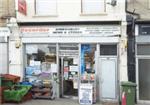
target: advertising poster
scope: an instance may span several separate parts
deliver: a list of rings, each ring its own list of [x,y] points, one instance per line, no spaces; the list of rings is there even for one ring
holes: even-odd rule
[[[82,44],[81,47],[81,74],[84,74],[86,65],[85,64],[85,58],[84,60],[85,54],[86,52],[90,52],[91,50],[91,46],[88,44]]]
[[[79,95],[79,103],[85,105],[91,105],[93,101],[92,98],[92,93],[93,95],[92,90],[92,84],[80,84],[80,87],[79,92],[80,90]]]

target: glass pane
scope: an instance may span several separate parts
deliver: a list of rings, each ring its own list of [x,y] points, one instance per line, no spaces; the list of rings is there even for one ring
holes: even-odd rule
[[[117,55],[117,45],[100,45],[100,55]]]
[[[140,55],[150,55],[150,45],[145,44],[147,45],[141,44],[137,46],[137,54]]]
[[[26,49],[26,62],[25,60],[26,64],[26,69],[25,73],[26,75],[26,79],[30,81],[28,82],[32,82],[36,80],[37,80],[38,77],[43,73],[55,73],[53,72],[57,73],[56,55],[56,45],[54,44],[26,44],[25,51]],[[37,78],[32,78],[35,77]]]
[[[39,15],[56,15],[56,0],[36,0],[36,14]]]
[[[150,100],[150,59],[139,59],[139,99],[142,100]]]
[[[85,14],[90,14],[103,13],[105,11],[104,0],[82,0],[82,12]]]

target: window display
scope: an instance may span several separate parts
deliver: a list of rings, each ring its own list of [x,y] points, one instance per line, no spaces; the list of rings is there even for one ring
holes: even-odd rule
[[[94,44],[82,44],[81,47],[81,75],[80,80],[81,78],[81,82],[80,86],[90,84],[92,87],[92,103],[95,103],[96,101],[96,84],[95,71],[96,67],[95,69],[95,59],[96,45]]]
[[[57,76],[57,72],[56,55],[56,45],[54,44],[26,44],[26,59],[25,76],[25,81],[28,81],[33,84],[32,92],[33,98],[51,98],[53,91],[52,93],[53,80],[53,76]]]

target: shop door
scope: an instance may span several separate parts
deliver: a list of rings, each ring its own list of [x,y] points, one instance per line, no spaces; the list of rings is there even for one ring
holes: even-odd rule
[[[77,65],[78,58],[76,57],[61,57],[60,59],[61,65],[60,63],[61,68],[60,66],[61,70],[60,71],[61,79],[60,77],[61,83],[60,85],[61,97],[68,98],[73,98],[78,96],[78,69],[79,71],[78,67],[78,63]]]
[[[139,100],[150,101],[150,59],[139,59],[138,62],[138,66],[139,70],[138,75],[139,73],[139,81],[138,79],[139,85]]]
[[[99,62],[100,66],[99,64],[100,72],[100,82],[101,80],[100,85],[100,91],[101,89],[100,94],[101,100],[106,99],[116,99],[116,70],[117,72],[116,67],[116,60],[117,62],[116,58],[111,58],[107,57],[109,58],[99,58]]]

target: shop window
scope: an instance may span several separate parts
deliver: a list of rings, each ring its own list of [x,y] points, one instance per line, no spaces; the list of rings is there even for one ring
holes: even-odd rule
[[[30,76],[28,77],[30,78],[26,78],[29,82],[33,82],[34,81],[38,78],[38,75],[41,75],[43,73],[57,73],[56,55],[56,45],[50,44],[27,44],[26,47],[26,67],[25,71],[26,77]],[[37,78],[35,78],[36,76]]]
[[[35,11],[36,15],[43,16],[56,15],[57,9],[57,5],[56,0],[35,0]]]
[[[106,12],[105,11],[105,0],[82,0],[81,3],[81,12],[84,14],[98,14]]]
[[[83,88],[84,92],[82,95],[81,93],[79,97],[80,99],[80,103],[88,104],[95,103],[96,101],[96,77],[95,73],[96,69],[95,63],[96,53],[96,44],[82,44],[81,47],[81,66],[80,77],[81,75],[80,80],[81,80],[80,83],[81,81],[80,86],[80,90],[82,90]],[[88,100],[93,100],[91,101],[86,101],[88,102],[81,101],[86,99],[88,98]],[[90,96],[92,96],[92,99],[90,99]],[[87,88],[88,86],[88,90]],[[84,89],[85,87],[85,91]],[[89,88],[90,87],[92,88]],[[86,91],[87,90],[89,91]],[[81,92],[82,94],[82,91]],[[87,93],[89,94],[86,94]]]
[[[150,55],[150,44],[140,44],[138,45],[137,46],[137,55]]]
[[[100,55],[105,56],[110,56],[110,55],[114,56],[115,55],[116,57],[117,53],[117,45],[100,45]]]

